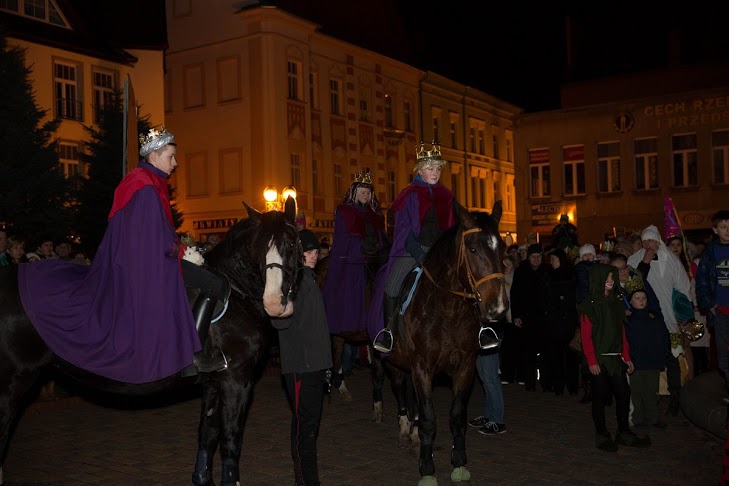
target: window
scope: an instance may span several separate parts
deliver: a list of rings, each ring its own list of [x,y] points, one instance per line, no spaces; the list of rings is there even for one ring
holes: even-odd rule
[[[505,206],[505,210],[511,212],[515,210],[515,208],[514,176],[506,174],[506,182],[504,186],[505,190],[505,199],[506,204]]]
[[[59,142],[58,147],[59,161],[65,177],[68,179],[83,175],[80,168],[79,144],[77,143]]]
[[[493,158],[498,160],[500,158],[499,153],[499,142],[498,135],[493,133],[492,138],[493,154]]]
[[[597,153],[598,187],[598,192],[618,192],[621,190],[620,177],[620,142],[606,142],[597,144]]]
[[[309,73],[309,93],[310,103],[311,109],[318,110],[319,108],[318,83],[318,74],[313,72]]]
[[[313,159],[311,164],[312,168],[312,191],[314,195],[320,195],[321,188],[319,182],[319,165],[317,159]]]
[[[476,152],[476,128],[474,124],[472,123],[469,129],[469,133],[470,149],[471,152]]]
[[[18,13],[18,4],[19,0],[0,0],[0,9],[7,10],[14,12],[14,13]]]
[[[387,172],[387,199],[390,203],[395,200],[395,196],[397,196],[397,186],[395,183],[395,171],[389,170]]]
[[[712,182],[715,184],[729,184],[729,130],[717,130],[712,133],[712,167],[713,177]]]
[[[334,191],[337,196],[344,194],[344,191],[342,177],[342,165],[339,163],[334,163],[333,169],[334,179]]]
[[[432,113],[432,120],[433,142],[437,144],[440,140],[439,134],[440,116],[440,109],[436,108],[433,108]]]
[[[404,121],[405,123],[404,129],[409,132],[412,132],[412,112],[411,105],[410,101],[404,101],[403,106]]]
[[[459,191],[460,185],[460,173],[451,172],[451,190],[456,200],[460,199]]]
[[[79,98],[79,70],[77,66],[59,62],[54,62],[54,90],[56,110],[56,115],[58,118],[83,121],[81,100]]]
[[[685,187],[698,185],[697,135],[694,133],[690,134],[674,135],[672,138],[673,160],[673,187]]]
[[[112,105],[115,88],[115,78],[114,73],[106,71],[93,71],[93,98],[94,122],[98,124],[102,121],[103,111]]]
[[[290,154],[290,156],[291,183],[294,187],[301,188],[301,158],[300,154],[295,154]]]
[[[482,155],[486,154],[485,153],[485,130],[483,126],[479,125],[478,130],[478,153]]]
[[[287,64],[288,76],[288,99],[293,100],[301,100],[300,91],[300,75],[301,67],[299,62],[289,60]]]
[[[390,95],[386,94],[384,98],[385,122],[385,126],[388,128],[394,128],[393,121],[393,115],[392,98]]]
[[[529,151],[529,166],[530,188],[530,197],[535,198],[547,197],[551,196],[550,172],[549,149],[533,149]]]
[[[53,0],[0,0],[0,10],[4,10],[8,11],[37,20],[64,27],[69,27],[61,14]]]
[[[454,112],[449,112],[449,121],[450,139],[451,143],[450,144],[451,148],[456,149],[458,148],[457,139],[457,125],[459,114]]]
[[[370,116],[369,109],[370,105],[369,100],[370,99],[369,88],[368,86],[360,86],[359,91],[359,116],[361,121],[370,121]]]
[[[636,190],[649,190],[658,188],[658,167],[657,138],[648,138],[646,139],[639,139],[634,141],[635,186]]]
[[[585,194],[585,177],[584,148],[583,144],[576,146],[569,146],[563,147],[564,181],[564,195],[569,196]]]
[[[44,20],[46,17],[45,13],[46,11],[46,4],[45,0],[24,0],[24,12],[26,16],[33,17]]]
[[[511,139],[507,138],[506,141],[506,160],[510,162],[512,161],[512,154],[511,156],[512,150],[511,143]]]
[[[331,79],[329,83],[330,87],[330,95],[331,113],[335,115],[341,115],[342,98],[341,87],[340,81],[335,79]]]

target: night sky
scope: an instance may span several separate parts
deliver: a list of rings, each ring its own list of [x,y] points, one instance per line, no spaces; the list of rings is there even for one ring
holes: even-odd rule
[[[402,17],[419,48],[425,68],[500,97],[529,111],[559,108],[559,83],[636,71],[703,62],[729,62],[729,30],[728,26],[729,2],[716,0],[698,0],[682,4],[680,10],[667,4],[660,8],[654,5],[644,11],[633,2],[580,2],[578,7],[564,6],[564,2],[449,2],[429,11],[423,9],[423,4],[414,0],[395,0]],[[571,28],[571,62],[568,66],[568,23]]]

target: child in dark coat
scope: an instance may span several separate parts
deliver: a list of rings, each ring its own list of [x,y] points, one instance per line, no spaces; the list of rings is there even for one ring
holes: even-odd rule
[[[646,308],[648,301],[648,295],[644,287],[638,287],[630,293],[630,303],[631,309],[627,318],[626,333],[630,348],[630,353],[635,369],[630,378],[631,399],[634,407],[632,419],[634,425],[653,425],[660,428],[665,428],[666,424],[659,420],[657,395],[659,387],[660,372],[665,366],[670,350],[670,336],[660,313],[649,312]]]

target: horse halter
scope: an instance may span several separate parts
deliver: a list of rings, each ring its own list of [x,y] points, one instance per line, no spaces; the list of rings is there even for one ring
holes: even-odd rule
[[[480,285],[490,280],[497,279],[505,279],[504,273],[493,273],[485,276],[478,280],[474,276],[467,258],[466,259],[465,241],[465,237],[469,234],[483,231],[481,228],[473,228],[461,232],[461,241],[458,253],[458,266],[464,265],[466,270],[468,281],[472,291],[467,293],[467,289],[460,291],[450,289],[446,289],[437,284],[426,268],[423,266],[423,271],[428,278],[436,287],[450,292],[456,295],[462,296],[465,299],[474,299],[480,302],[482,297],[476,291]]]

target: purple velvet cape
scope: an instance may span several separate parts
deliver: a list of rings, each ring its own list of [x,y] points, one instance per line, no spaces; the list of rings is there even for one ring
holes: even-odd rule
[[[418,237],[420,233],[422,222],[421,217],[425,216],[428,208],[420,208],[419,190],[423,188],[437,188],[439,197],[435,198],[436,214],[446,214],[442,207],[447,205],[448,222],[439,221],[440,228],[448,228],[456,223],[453,211],[454,196],[451,191],[439,182],[434,185],[427,184],[418,175],[398,196],[391,209],[396,209],[394,216],[395,225],[393,239],[388,261],[378,272],[372,299],[368,314],[367,323],[369,336],[373,340],[379,331],[384,328],[383,304],[384,296],[384,289],[387,278],[397,258],[405,256],[410,256],[406,249],[407,238],[410,233]]]
[[[19,265],[19,285],[22,302],[26,312],[38,332],[54,353],[75,366],[114,380],[129,383],[145,383],[171,376],[192,363],[194,353],[201,348],[179,266],[178,253],[173,250],[178,239],[175,230],[168,220],[161,200],[152,186],[144,186],[133,195],[127,204],[113,215],[92,264],[86,266],[54,259]],[[139,165],[156,177],[165,179],[168,175],[144,162]]]
[[[368,206],[340,205],[336,212],[334,225],[333,244],[328,259],[327,277],[322,290],[330,333],[337,334],[346,331],[358,331],[367,329],[367,307],[365,299],[365,290],[366,286],[365,261],[362,255],[360,241],[363,236],[357,233],[365,228],[364,218],[368,216],[379,223],[379,227],[373,227],[378,237],[378,250],[385,244],[384,217],[376,214]]]

